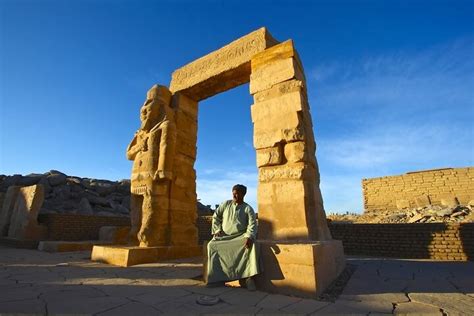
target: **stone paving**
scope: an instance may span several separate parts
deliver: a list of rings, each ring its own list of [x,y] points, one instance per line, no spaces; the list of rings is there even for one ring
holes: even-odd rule
[[[388,259],[348,258],[348,262],[358,267],[335,302],[306,299],[229,287],[206,288],[200,280],[202,265],[199,258],[162,263],[148,264],[124,268],[89,261],[90,252],[50,253],[30,250],[0,247],[0,314],[36,314],[51,315],[60,314],[91,315],[224,314],[307,314],[311,315],[344,314],[370,315],[379,314],[474,315],[474,262],[442,262]],[[196,303],[197,299],[203,295],[220,297],[220,302],[212,306],[203,306]]]

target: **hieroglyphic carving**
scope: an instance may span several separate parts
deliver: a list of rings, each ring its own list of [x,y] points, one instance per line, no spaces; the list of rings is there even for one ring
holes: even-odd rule
[[[277,43],[271,36],[265,28],[261,28],[225,46],[220,49],[198,59],[173,72],[170,86],[170,90],[174,93],[179,91],[183,92],[189,97],[198,101],[221,92],[235,87],[241,84],[249,81],[250,71],[250,59],[256,54]]]

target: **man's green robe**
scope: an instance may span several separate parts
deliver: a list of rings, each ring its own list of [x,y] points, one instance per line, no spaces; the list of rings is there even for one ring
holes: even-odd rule
[[[217,234],[220,230],[226,234],[221,237],[214,237],[208,244],[208,282],[230,281],[254,276],[260,272],[258,263],[257,250],[257,246],[254,242],[249,250],[245,248],[245,242],[246,238],[250,238],[255,242],[257,230],[256,216],[252,207],[245,202],[239,205],[230,200],[223,203],[218,207],[213,216],[212,227],[212,234]]]

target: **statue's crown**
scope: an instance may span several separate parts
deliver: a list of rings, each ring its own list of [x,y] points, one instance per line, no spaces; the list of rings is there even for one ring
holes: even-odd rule
[[[171,93],[167,87],[165,86],[155,84],[148,90],[147,95],[147,99],[151,99],[160,98],[169,103],[171,98]]]

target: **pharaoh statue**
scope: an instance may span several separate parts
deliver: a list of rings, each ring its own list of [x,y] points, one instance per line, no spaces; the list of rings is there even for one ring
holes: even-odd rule
[[[137,244],[141,247],[159,246],[166,245],[168,241],[168,215],[169,193],[172,176],[172,167],[176,135],[176,127],[174,121],[174,111],[171,106],[171,93],[166,86],[155,85],[147,92],[147,98],[140,111],[141,126],[135,134],[127,149],[127,159],[133,160],[131,180],[131,226],[130,238],[132,244]]]

